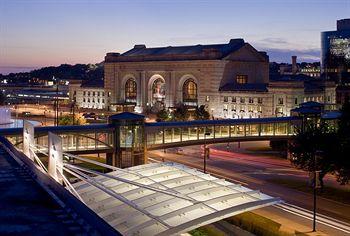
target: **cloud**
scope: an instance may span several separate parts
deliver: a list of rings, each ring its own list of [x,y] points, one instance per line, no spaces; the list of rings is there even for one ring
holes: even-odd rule
[[[289,49],[269,48],[259,48],[259,50],[261,50],[266,51],[270,58],[270,61],[281,62],[291,62],[291,56],[295,55],[296,56],[298,57],[298,61],[301,62],[311,62],[320,61],[320,49]]]

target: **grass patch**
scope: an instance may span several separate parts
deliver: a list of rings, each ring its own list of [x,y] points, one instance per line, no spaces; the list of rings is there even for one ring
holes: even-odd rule
[[[225,234],[219,230],[217,229],[212,225],[206,225],[193,230],[188,233],[192,235],[193,236],[225,236]]]
[[[317,195],[322,197],[336,201],[343,203],[350,204],[350,190],[348,189],[342,189],[328,186],[324,186],[323,190],[318,189]],[[274,178],[267,181],[290,188],[294,189],[311,194],[313,191],[308,182],[308,181],[289,179]]]
[[[246,212],[226,219],[224,220],[230,223],[237,226],[255,235],[260,236],[287,236],[296,235],[297,232],[298,234],[299,235],[305,235],[305,234],[298,232],[292,231],[294,232],[288,232],[281,230],[281,224],[267,218],[251,212]]]

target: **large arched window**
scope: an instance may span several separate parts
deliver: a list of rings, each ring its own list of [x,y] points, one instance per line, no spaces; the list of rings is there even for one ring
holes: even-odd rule
[[[183,102],[187,102],[196,103],[197,101],[197,85],[194,81],[193,79],[189,79],[185,81],[183,85]]]
[[[153,82],[152,87],[152,92],[153,104],[158,103],[162,103],[163,105],[165,98],[165,83],[164,79],[160,78],[158,78]]]
[[[126,102],[136,102],[137,94],[137,85],[135,80],[133,79],[128,79],[126,83],[125,84],[125,98]]]

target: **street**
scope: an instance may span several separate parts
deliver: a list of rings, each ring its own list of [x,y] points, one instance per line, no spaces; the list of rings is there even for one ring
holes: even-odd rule
[[[285,203],[276,206],[259,209],[255,211],[257,213],[302,232],[311,232],[312,228],[312,195],[308,193],[303,192],[277,184],[271,183],[271,179],[308,179],[308,174],[303,171],[294,169],[286,159],[277,158],[269,154],[262,154],[256,155],[256,152],[251,151],[243,146],[238,149],[231,144],[227,151],[225,146],[211,146],[210,157],[207,161],[207,172],[212,174],[240,184],[245,185],[250,188],[260,190],[265,193],[282,199]],[[317,202],[318,222],[317,226],[318,234],[322,233],[326,235],[350,235],[350,205],[324,198],[318,197]],[[184,164],[199,169],[203,169],[202,147],[198,146],[186,147],[182,149],[181,154],[176,153],[176,150],[170,150],[166,153],[163,151],[152,151],[148,152],[149,161],[172,161]],[[338,185],[333,176],[325,176],[325,185]],[[265,144],[256,142],[257,146]],[[339,188],[349,189],[348,186]]]

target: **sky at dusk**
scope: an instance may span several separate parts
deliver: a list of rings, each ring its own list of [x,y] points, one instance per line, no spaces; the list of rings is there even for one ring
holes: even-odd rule
[[[350,0],[191,0],[0,0],[0,73],[5,74],[11,72],[28,71],[35,68],[66,63],[70,64],[83,63],[97,63],[103,61],[106,52],[123,52],[131,48],[136,44],[144,44],[148,47],[160,46],[223,43],[227,43],[231,38],[242,38],[259,50],[266,50],[270,57],[270,61],[289,62],[291,55],[297,55],[299,61],[318,61],[320,54],[320,31],[335,30],[337,19],[350,18]]]

